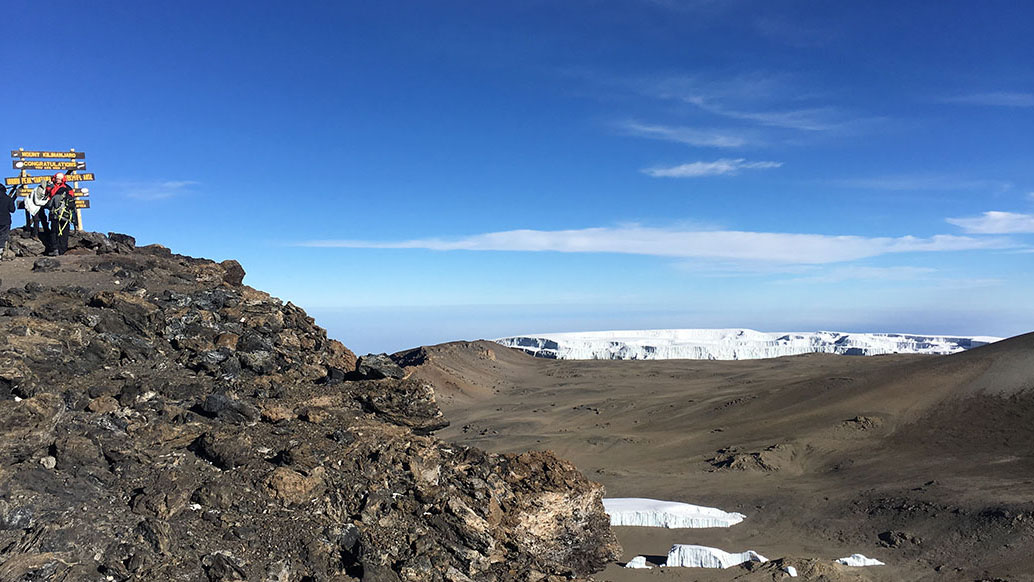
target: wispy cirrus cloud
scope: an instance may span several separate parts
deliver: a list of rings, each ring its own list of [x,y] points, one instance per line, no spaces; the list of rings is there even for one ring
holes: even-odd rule
[[[696,95],[683,97],[684,101],[710,113],[738,120],[752,121],[764,126],[813,132],[818,132],[844,129],[857,124],[860,120],[847,118],[836,108],[829,106],[790,109],[748,110],[730,107],[712,99]]]
[[[672,177],[676,178],[697,177],[738,174],[742,170],[765,169],[777,168],[783,166],[782,162],[766,161],[751,161],[741,158],[735,159],[724,158],[714,161],[698,161],[670,167],[658,167],[645,169],[641,172],[653,177]]]
[[[450,239],[432,238],[398,241],[329,240],[301,242],[294,246],[333,248],[422,249],[441,251],[493,251],[633,254],[666,257],[711,259],[741,261],[768,261],[789,264],[821,264],[843,262],[896,253],[964,251],[968,250],[1013,248],[1018,246],[1007,240],[994,238],[940,235],[924,238],[911,236],[885,237],[842,236],[819,234],[758,232],[723,230],[705,231],[667,229],[635,226],[548,231],[527,229],[485,233]]]
[[[166,199],[189,193],[192,187],[198,185],[200,182],[189,180],[160,180],[158,181],[132,181],[112,182],[111,185],[115,191],[129,198],[151,201]]]
[[[948,103],[998,107],[1008,107],[1025,108],[1034,107],[1034,93],[1010,92],[988,92],[986,93],[978,93],[940,98],[939,102]]]
[[[1014,185],[1008,181],[985,179],[965,179],[957,176],[934,174],[916,174],[914,175],[892,175],[828,180],[829,184],[838,187],[857,189],[864,189],[898,191],[984,191],[1003,192],[1011,189]]]
[[[749,145],[759,145],[757,137],[744,132],[711,128],[703,128],[657,124],[646,124],[635,122],[624,122],[616,125],[617,129],[625,135],[675,142],[698,147],[737,148]]]
[[[946,222],[961,227],[966,232],[972,234],[1025,234],[1034,233],[1034,214],[1030,214],[996,211],[986,211],[980,217],[948,218]]]
[[[790,279],[784,282],[791,283],[838,283],[848,281],[905,281],[925,279],[938,271],[932,268],[907,266],[877,267],[873,266],[846,265],[832,268],[823,273]]]
[[[823,103],[828,96],[805,89],[805,82],[792,76],[751,73],[722,79],[688,76],[639,81],[640,92],[658,99],[680,101],[710,114],[738,121],[751,122],[759,126],[810,132],[857,132],[886,121],[885,117],[856,115],[840,107]]]
[[[774,15],[757,16],[752,22],[752,28],[762,36],[774,41],[798,48],[810,48],[824,45],[830,42],[835,36],[833,30],[828,27],[811,26],[799,20],[794,20]]]

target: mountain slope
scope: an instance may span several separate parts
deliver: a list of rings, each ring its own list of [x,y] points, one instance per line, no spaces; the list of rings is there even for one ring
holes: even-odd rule
[[[73,232],[69,254],[55,259],[32,256],[42,248],[16,230],[16,261],[4,261],[0,303],[0,579],[5,582],[125,580],[204,580],[446,582],[580,579],[604,567],[619,552],[602,505],[602,487],[585,479],[574,466],[547,452],[497,454],[442,441],[431,434],[447,425],[429,383],[415,379],[363,379],[355,376],[356,357],[295,306],[241,284],[245,272],[233,261],[220,263],[178,255],[161,246],[137,247],[130,236]]]

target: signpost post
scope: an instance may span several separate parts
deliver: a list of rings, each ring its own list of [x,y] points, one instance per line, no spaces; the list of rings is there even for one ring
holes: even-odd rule
[[[66,179],[72,183],[74,205],[76,209],[76,229],[83,230],[81,209],[90,208],[89,193],[89,188],[79,188],[79,181],[94,181],[94,174],[86,172],[85,152],[77,151],[73,148],[66,151],[27,150],[20,148],[11,151],[12,167],[19,171],[18,176],[11,178],[5,178],[5,185],[10,186],[44,184],[50,181],[50,177],[45,175],[39,176],[29,175],[28,170],[39,170],[65,173]]]

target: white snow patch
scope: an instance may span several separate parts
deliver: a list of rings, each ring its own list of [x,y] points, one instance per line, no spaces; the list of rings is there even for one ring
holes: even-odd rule
[[[791,577],[797,577],[798,573],[795,567],[791,566],[785,566],[783,570]]]
[[[835,562],[843,565],[856,567],[885,565],[882,561],[872,558],[868,558],[861,554],[853,554],[850,556],[837,559]]]
[[[653,566],[648,565],[644,556],[636,556],[625,564],[624,568],[641,569],[651,569]]]
[[[742,514],[726,512],[719,509],[693,505],[685,503],[641,498],[611,498],[603,500],[605,510],[610,517],[612,526],[635,526],[677,528],[699,528],[728,527],[740,522],[746,517]]]
[[[668,551],[665,567],[728,568],[750,561],[765,562],[769,560],[752,550],[739,553],[731,553],[715,548],[696,545],[686,545],[676,544]]]
[[[851,333],[827,331],[809,332],[762,332],[746,329],[669,329],[657,330],[610,331],[540,334],[501,338],[494,341],[505,346],[520,349],[535,356],[556,359],[693,359],[732,360],[768,358],[809,353],[828,353],[846,355],[870,355],[905,353],[941,355],[955,353],[998,341],[1002,338],[987,336],[949,336],[891,333]]]

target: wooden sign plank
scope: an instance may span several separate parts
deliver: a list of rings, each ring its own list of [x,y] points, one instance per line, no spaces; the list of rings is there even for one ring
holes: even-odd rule
[[[76,209],[90,208],[90,200],[75,199],[74,201]]]
[[[5,178],[5,185],[10,186],[21,184],[27,185],[38,184],[43,184],[49,182],[51,176],[26,176],[24,177],[13,177]],[[95,181],[94,173],[84,173],[82,174],[66,174],[67,182],[88,181]]]
[[[67,161],[61,160],[12,160],[12,166],[14,169],[37,170],[52,170],[56,171],[65,170],[86,170],[86,162],[71,160]]]
[[[25,197],[29,196],[32,192],[34,188],[24,187],[16,191],[12,189],[7,193],[10,195],[15,195]],[[77,197],[85,198],[90,196],[90,192],[89,189],[78,188],[74,188],[72,192],[72,196]]]
[[[69,158],[72,159],[85,159],[85,152],[75,151],[40,151],[18,150],[11,150],[11,158],[37,159]]]

